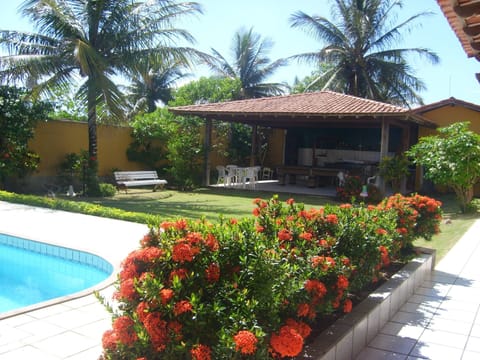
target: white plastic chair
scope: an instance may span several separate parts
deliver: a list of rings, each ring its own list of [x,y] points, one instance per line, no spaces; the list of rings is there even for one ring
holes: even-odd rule
[[[215,167],[217,168],[216,169],[218,174],[217,180],[217,184],[219,184],[224,183],[225,185],[225,181],[226,173],[225,166],[219,165]]]
[[[377,175],[373,175],[375,176],[368,177],[367,180],[367,184],[372,184],[376,186],[376,187],[380,187],[380,177]]]
[[[256,166],[255,167],[251,167],[245,168],[245,171],[243,177],[243,183],[244,189],[246,186],[247,180],[248,178],[249,186],[254,189],[255,189],[256,185],[256,183],[258,180],[258,174],[260,170],[260,167]]]
[[[262,180],[271,180],[271,179],[273,175],[273,170],[267,167],[264,167],[262,171]]]
[[[337,173],[338,182],[338,186],[341,187],[343,187],[345,183],[345,176],[344,172],[341,171]]]
[[[238,178],[237,173],[238,166],[234,165],[228,165],[224,168],[226,169],[225,182],[224,181],[225,186],[229,186],[229,187],[234,185],[238,182]]]

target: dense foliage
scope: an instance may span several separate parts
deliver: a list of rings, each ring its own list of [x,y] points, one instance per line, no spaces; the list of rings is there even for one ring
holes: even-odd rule
[[[248,358],[255,359],[284,358],[298,355],[311,332],[314,322],[333,312],[349,312],[352,308],[350,292],[377,280],[382,268],[400,257],[417,235],[428,238],[437,231],[441,215],[440,203],[432,199],[418,196],[407,198],[398,195],[377,206],[362,207],[349,204],[307,210],[291,198],[282,204],[275,195],[271,200],[254,199],[253,217],[242,219],[223,219],[217,224],[201,221],[171,220],[154,226],[141,241],[141,247],[133,252],[124,260],[117,284],[115,311],[109,306],[113,316],[112,328],[103,334],[104,358],[109,359],[236,359]]]
[[[424,167],[425,171],[425,177],[431,180],[433,183],[446,186],[454,190],[460,205],[462,212],[467,211],[473,198],[473,187],[480,179],[480,135],[468,130],[469,122],[455,123],[449,126],[437,129],[440,134],[420,138],[418,143],[411,147],[407,154],[414,158],[415,163]]]
[[[128,159],[145,164],[150,169],[155,169],[161,174],[166,174],[169,178],[171,184],[175,184],[180,189],[185,190],[200,185],[201,177],[201,165],[203,157],[202,132],[202,121],[194,117],[183,117],[175,116],[164,108],[160,108],[154,112],[136,116],[132,124],[132,142],[127,150]]]
[[[251,29],[248,30],[242,29],[235,33],[233,39],[231,47],[232,52],[231,63],[221,54],[217,50],[212,49],[212,57],[206,58],[206,62],[215,73],[219,76],[232,79],[237,79],[241,82],[240,99],[246,99],[282,95],[287,88],[284,84],[278,83],[269,83],[265,81],[277,70],[281,67],[287,64],[286,59],[279,59],[272,62],[267,54],[272,50],[273,42],[268,39],[262,39],[260,35],[256,33]]]
[[[97,118],[104,116],[124,117],[124,97],[116,82],[118,77],[123,75],[127,78],[138,63],[138,59],[157,56],[187,63],[190,56],[196,53],[192,48],[176,46],[182,41],[192,42],[194,38],[186,31],[175,27],[176,20],[189,15],[198,14],[201,10],[197,3],[172,0],[142,1],[119,0],[87,1],[78,0],[60,1],[27,0],[22,3],[21,12],[36,28],[37,33],[4,30],[0,30],[0,44],[9,54],[0,57],[0,81],[29,81],[37,94],[80,85],[76,94],[83,100],[87,107],[89,148],[88,175],[91,190],[95,193],[99,192],[97,174]]]
[[[33,102],[28,99],[28,93],[23,89],[6,86],[0,86],[0,186],[4,183],[7,178],[16,177],[23,177],[37,168],[40,160],[38,155],[28,149],[28,141],[33,138],[36,122],[47,119],[47,115],[51,107],[48,103],[40,102]]]
[[[407,30],[428,13],[419,13],[397,24],[393,24],[396,18],[395,10],[403,5],[401,0],[334,0],[330,20],[322,16],[309,15],[299,11],[291,16],[291,26],[302,30],[307,34],[322,42],[321,49],[293,56],[297,60],[308,62],[315,65],[326,63],[316,78],[312,79],[307,88],[314,87],[317,82],[325,89],[376,100],[406,106],[410,104],[423,102],[418,93],[426,87],[415,75],[407,60],[413,55],[425,58],[434,63],[438,62],[438,57],[429,50],[422,48],[410,48],[394,47],[400,42],[403,31]]]

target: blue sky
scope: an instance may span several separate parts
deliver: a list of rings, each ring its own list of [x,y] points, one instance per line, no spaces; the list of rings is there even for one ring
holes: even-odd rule
[[[199,0],[203,7],[204,14],[183,22],[182,27],[186,28],[198,40],[194,47],[207,53],[213,47],[230,60],[230,47],[234,33],[241,28],[253,28],[255,32],[271,39],[274,43],[270,56],[272,60],[318,49],[323,45],[298,29],[291,29],[288,20],[293,12],[300,10],[310,15],[330,16],[330,0],[245,0],[241,1],[227,0]],[[480,71],[480,62],[468,58],[440,10],[436,0],[403,0],[404,6],[398,13],[398,23],[414,14],[425,11],[433,12],[434,15],[422,19],[420,26],[405,34],[403,42],[396,47],[425,47],[437,53],[441,59],[440,65],[432,65],[424,60],[413,58],[410,62],[416,73],[427,85],[427,90],[422,93],[425,103],[436,102],[452,96],[462,100],[480,104],[480,87],[475,78],[475,73]],[[0,28],[12,30],[26,30],[32,27],[16,12],[22,0],[3,0],[0,15]],[[312,69],[304,64],[293,64],[277,72],[269,81],[287,82],[291,84],[296,76],[302,77],[309,74]],[[194,76],[209,75],[207,68],[198,68],[194,70]]]

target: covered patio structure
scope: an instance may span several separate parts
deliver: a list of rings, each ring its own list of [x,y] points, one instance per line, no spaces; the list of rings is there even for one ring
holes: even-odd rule
[[[309,186],[317,186],[321,178],[336,176],[340,170],[359,171],[366,175],[374,175],[379,162],[384,157],[406,151],[417,139],[419,126],[435,128],[435,124],[408,109],[380,102],[328,91],[323,91],[282,96],[177,107],[168,109],[175,114],[196,116],[206,119],[206,132],[205,137],[206,149],[210,149],[212,120],[217,120],[247,124],[252,127],[252,153],[250,159],[250,166],[256,166],[254,152],[257,127],[264,127],[274,129],[282,135],[270,141],[280,141],[282,145],[270,146],[276,153],[269,157],[274,162],[266,165],[276,169],[281,184],[287,176],[291,182],[297,175],[309,177]],[[209,184],[209,175],[211,165],[207,150],[205,164],[206,184]],[[380,180],[380,187],[384,190],[384,182]]]

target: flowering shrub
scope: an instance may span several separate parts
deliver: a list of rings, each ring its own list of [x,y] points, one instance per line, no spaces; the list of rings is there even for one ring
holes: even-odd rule
[[[399,202],[389,208],[354,206],[347,204],[307,210],[292,199],[282,204],[275,195],[271,200],[254,199],[253,217],[241,220],[220,218],[219,224],[202,221],[169,220],[151,229],[141,242],[141,247],[133,252],[124,260],[117,284],[115,299],[119,304],[113,312],[112,329],[106,331],[103,337],[104,359],[192,359],[196,360],[252,358],[259,359],[294,357],[302,351],[305,339],[310,335],[313,321],[333,312],[350,312],[353,306],[348,293],[373,280],[379,270],[398,255],[398,213],[400,206],[408,204]],[[411,200],[416,207],[433,205],[427,199]]]
[[[414,239],[422,237],[428,240],[435,234],[439,232],[439,225],[442,215],[441,202],[426,196],[416,195],[406,197],[399,194],[396,194],[383,200],[377,207],[381,210],[394,210],[396,213],[397,235],[395,239],[399,251],[412,248]]]
[[[358,199],[362,190],[362,182],[360,176],[346,176],[343,186],[340,186],[336,188],[337,193],[337,197],[342,201],[346,202],[350,201],[354,198]]]

